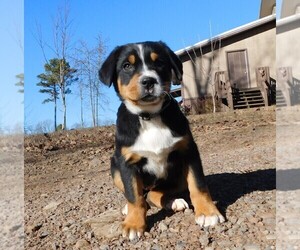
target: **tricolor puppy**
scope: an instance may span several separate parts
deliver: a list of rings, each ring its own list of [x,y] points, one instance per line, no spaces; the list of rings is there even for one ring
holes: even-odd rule
[[[173,72],[178,81],[182,81],[182,64],[178,57],[173,53],[167,45],[162,42],[143,42],[116,47],[111,53],[103,64],[99,72],[100,80],[108,86],[113,85],[122,102],[119,108],[117,116],[116,147],[111,162],[111,171],[114,183],[124,194],[128,201],[122,212],[127,215],[123,223],[123,235],[133,239],[142,235],[146,227],[146,219],[147,203],[161,208],[179,211],[189,208],[187,202],[179,196],[188,189],[195,214],[195,221],[202,227],[211,226],[224,221],[224,217],[219,212],[212,200],[205,182],[200,156],[189,127],[188,121],[179,108],[178,104],[169,94]]]

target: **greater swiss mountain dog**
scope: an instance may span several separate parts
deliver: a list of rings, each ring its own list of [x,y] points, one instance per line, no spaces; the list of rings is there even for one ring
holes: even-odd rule
[[[104,62],[99,72],[100,81],[109,86],[113,85],[122,102],[118,110],[116,127],[115,151],[111,161],[111,172],[114,183],[124,194],[127,200],[127,204],[122,211],[126,216],[123,225],[123,236],[128,236],[131,240],[141,236],[146,229],[146,218],[147,204],[176,211],[180,211],[189,207],[187,202],[178,195],[188,189],[195,214],[195,221],[202,227],[211,226],[224,221],[224,217],[220,213],[213,202],[206,184],[199,153],[190,130],[188,121],[181,111],[177,102],[169,94],[173,74],[181,82],[183,72],[182,63],[172,50],[164,42],[147,42],[127,44],[115,48]]]

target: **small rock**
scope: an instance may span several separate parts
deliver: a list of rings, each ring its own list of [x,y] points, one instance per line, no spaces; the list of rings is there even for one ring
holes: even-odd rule
[[[186,243],[183,241],[179,241],[176,245],[175,250],[182,250],[186,249]]]
[[[233,224],[235,224],[238,220],[238,218],[234,216],[233,216],[229,218],[229,221]]]
[[[204,234],[206,235],[202,235],[199,237],[199,241],[202,247],[203,245],[204,247],[208,245],[209,244],[209,240],[208,235]]]
[[[275,218],[266,218],[264,219],[263,220],[264,224],[268,226],[268,225],[271,226],[275,226],[276,223]]]
[[[22,226],[20,223],[19,225],[15,225],[13,226],[9,229],[11,233],[12,232],[19,230],[18,229],[22,227]]]
[[[254,244],[247,244],[244,246],[244,250],[260,250],[260,247],[258,245]]]
[[[250,217],[249,219],[248,217],[248,221],[253,224],[255,224],[260,220],[258,218],[254,217]]]
[[[55,210],[61,203],[62,202],[53,201],[51,202],[42,209],[45,211]]]
[[[44,193],[39,196],[42,198],[47,198],[48,196],[48,194]]]
[[[54,242],[51,244],[52,250],[57,250],[59,248],[59,244],[56,242]]]
[[[179,227],[175,227],[177,228],[169,228],[169,231],[172,233],[178,233],[180,231]]]
[[[118,237],[122,232],[120,218],[121,220],[120,211],[118,210],[108,210],[97,217],[89,219],[84,222],[85,224],[89,224],[95,237],[96,238],[101,239],[102,237],[111,238]]]
[[[85,239],[81,239],[77,241],[74,248],[77,250],[89,250],[91,249],[90,245],[89,241],[88,243]]]
[[[93,232],[87,232],[86,235],[87,239],[90,240],[91,240],[94,235],[93,236]]]
[[[49,234],[47,231],[43,231],[39,236],[40,239],[46,238]]]
[[[260,221],[256,224],[260,227],[264,226],[264,223]]]
[[[276,236],[274,235],[268,235],[266,236],[267,240],[275,240],[276,238]]]
[[[266,235],[270,234],[269,233],[269,230],[263,230],[262,233]]]
[[[229,248],[230,249],[232,245],[232,243],[230,241],[226,240],[220,240],[222,241],[218,241],[218,244],[221,249],[225,249],[224,250]]]
[[[42,229],[43,223],[37,223],[31,227],[30,228],[31,231],[34,232],[38,231],[41,227]]]
[[[164,222],[160,222],[158,226],[159,230],[162,232],[166,231],[168,228],[168,227]]]
[[[151,250],[161,250],[162,249],[159,245],[155,244],[156,245],[153,245]]]
[[[97,157],[96,157],[89,162],[89,167],[94,168],[95,167],[99,167],[101,164],[101,160]]]
[[[148,238],[152,237],[150,236],[152,235],[148,232],[144,232],[144,236]]]
[[[184,212],[184,214],[189,215],[190,215],[194,212],[193,211],[192,209],[185,209]]]
[[[241,225],[244,221],[244,218],[239,218],[236,223],[237,225]]]
[[[101,245],[100,248],[100,250],[109,250],[109,248],[110,250],[109,245]]]
[[[244,233],[248,231],[248,227],[245,225],[241,225],[240,230],[243,234]]]
[[[215,228],[215,231],[219,234],[224,232],[224,230],[225,232],[227,228],[226,228],[223,226],[219,226]]]

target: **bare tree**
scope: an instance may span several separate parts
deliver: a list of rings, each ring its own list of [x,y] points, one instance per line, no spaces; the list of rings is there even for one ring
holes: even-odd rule
[[[98,73],[99,67],[103,59],[105,51],[105,46],[102,39],[99,35],[96,40],[97,42],[96,46],[90,46],[83,40],[79,41],[79,44],[75,51],[75,55],[74,58],[76,63],[75,64],[78,70],[78,84],[79,94],[81,105],[81,122],[82,126],[84,125],[83,108],[85,98],[84,94],[86,94],[89,101],[89,105],[91,112],[93,126],[99,126],[99,109],[101,106],[104,97],[100,90],[101,84],[98,77]]]
[[[44,133],[48,133],[52,131],[53,131],[52,122],[51,120],[47,120],[39,122],[38,122],[35,127],[34,132],[34,133],[39,134]]]
[[[37,36],[36,38],[41,49],[46,63],[50,63],[48,57],[46,54],[46,49],[52,52],[59,61],[60,62],[59,69],[59,76],[57,84],[59,86],[61,98],[61,102],[63,109],[63,129],[66,129],[66,113],[67,109],[66,100],[66,88],[67,88],[66,84],[67,72],[63,69],[65,69],[65,62],[69,61],[71,45],[72,19],[71,21],[70,16],[70,8],[68,2],[65,1],[63,6],[58,8],[57,14],[53,21],[53,25],[52,29],[53,33],[53,38],[51,43],[48,43],[43,37],[42,30],[40,25],[36,24],[37,32]]]
[[[189,57],[192,64],[198,95],[199,97],[203,94],[207,94],[209,89],[211,93],[213,108],[213,113],[217,112],[216,111],[216,94],[215,79],[214,77],[216,70],[219,70],[219,60],[217,60],[220,52],[221,46],[221,38],[212,38],[211,25],[210,26],[210,35],[211,37],[209,41],[210,45],[210,54],[205,58],[201,45],[199,48],[198,54],[193,46],[192,55],[187,49],[186,51]],[[209,60],[205,63],[205,59]]]

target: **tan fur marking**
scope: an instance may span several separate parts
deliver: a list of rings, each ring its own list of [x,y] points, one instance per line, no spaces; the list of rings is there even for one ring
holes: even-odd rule
[[[121,149],[121,153],[124,157],[126,162],[130,163],[128,164],[132,164],[136,163],[141,160],[142,157],[139,155],[135,153],[132,153],[128,147],[122,147]]]
[[[189,141],[190,139],[188,135],[185,136],[173,146],[173,149],[176,150],[183,151],[187,150]]]
[[[151,52],[150,55],[151,60],[154,62],[157,60],[158,56],[158,54],[154,52]]]
[[[139,82],[139,75],[137,74],[135,74],[127,85],[122,84],[119,78],[118,81],[118,87],[120,95],[126,100],[128,100],[135,104],[137,104],[138,100],[140,99]]]
[[[151,204],[149,205],[153,205],[157,207],[158,208],[163,208],[164,206],[162,200],[163,195],[164,197],[164,193],[159,191],[150,191],[147,195],[147,202]]]
[[[130,55],[128,58],[128,60],[132,65],[135,64],[136,59],[135,55]]]
[[[161,208],[169,209],[169,207],[167,207],[167,204],[172,200],[179,197],[183,192],[187,190],[187,184],[183,174],[181,179],[181,177],[178,177],[177,182],[178,185],[174,188],[168,190],[162,191],[156,191],[158,190],[152,191],[154,190],[149,191],[147,195],[147,202],[151,205]]]
[[[194,175],[190,170],[187,175],[188,188],[190,193],[190,197],[195,210],[195,216],[197,217],[201,215],[210,216],[216,214],[220,215],[220,213],[213,202],[209,192],[207,188],[200,190],[197,186],[196,181]]]
[[[128,202],[128,213],[123,223],[122,222],[123,230],[127,235],[131,229],[141,233],[145,232],[146,224],[146,217],[147,205],[145,200],[143,196],[143,185],[141,180],[137,177],[136,176],[132,182],[132,185],[134,190],[135,200],[135,202],[133,203]]]
[[[113,177],[113,181],[116,187],[120,189],[123,193],[125,192],[124,187],[123,180],[122,182],[121,176],[119,171],[115,171],[117,172],[114,172]]]

